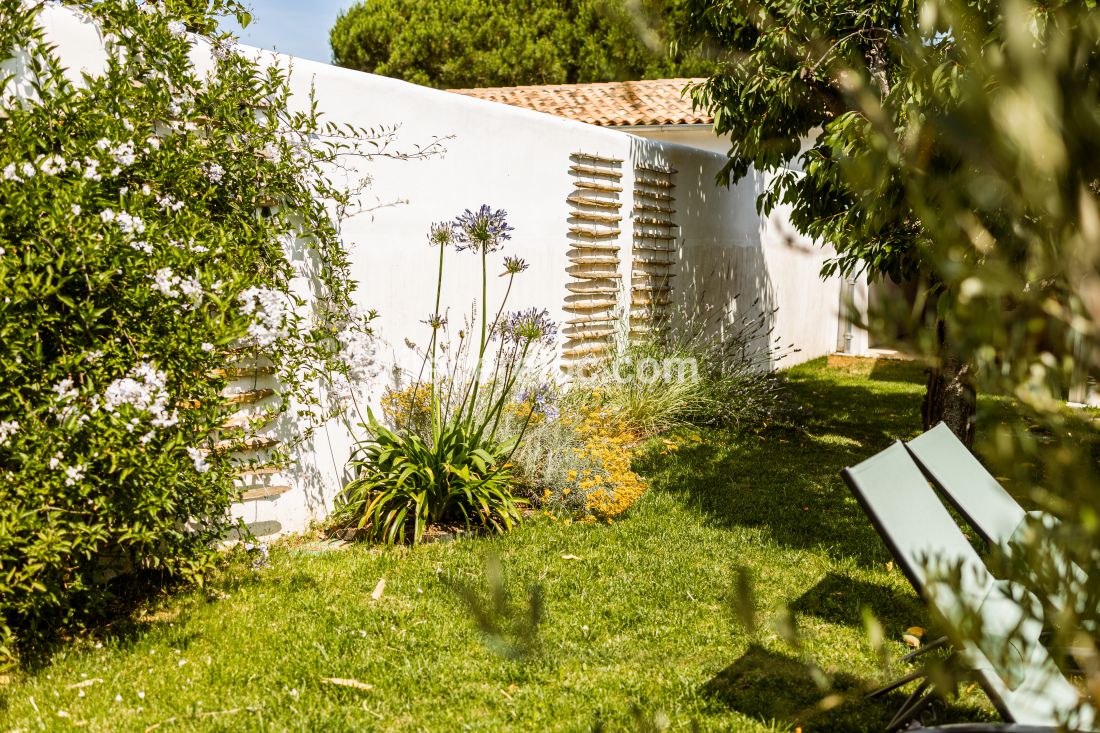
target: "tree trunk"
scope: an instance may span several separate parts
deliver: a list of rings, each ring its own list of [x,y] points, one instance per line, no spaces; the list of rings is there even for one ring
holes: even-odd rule
[[[929,368],[927,387],[922,406],[923,430],[929,430],[942,420],[968,448],[972,446],[974,434],[974,419],[976,412],[976,393],[971,380],[969,365],[952,354],[945,341],[943,323],[937,324],[941,353],[940,366]]]

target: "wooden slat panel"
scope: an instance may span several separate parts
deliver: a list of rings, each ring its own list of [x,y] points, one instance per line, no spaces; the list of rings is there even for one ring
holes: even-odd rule
[[[620,179],[623,174],[619,171],[601,167],[575,164],[569,167],[570,172],[576,175],[588,175],[613,179]]]
[[[587,206],[603,208],[612,208],[616,209],[621,208],[622,203],[618,201],[609,199],[605,199],[583,196],[572,195],[566,198],[568,203],[580,206]]]
[[[254,403],[271,396],[275,394],[274,390],[269,388],[262,388],[260,389],[252,390],[225,396],[225,402],[230,405],[249,404]]]
[[[260,487],[250,488],[242,492],[240,496],[240,501],[244,502],[276,497],[291,491],[292,487],[288,486],[268,486],[266,487]]]
[[[574,187],[579,189],[583,189],[607,192],[622,192],[622,187],[614,184],[592,181],[586,181],[580,180],[573,183]]]

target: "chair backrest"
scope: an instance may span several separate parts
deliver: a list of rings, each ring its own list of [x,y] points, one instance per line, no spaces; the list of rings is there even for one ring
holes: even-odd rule
[[[898,442],[841,474],[915,589],[927,602],[936,615],[954,625],[967,609],[982,616],[983,639],[980,645],[965,640],[956,650],[1007,721],[1027,725],[1056,726],[1072,713],[1079,700],[1078,692],[1065,678],[1039,640],[1042,623],[1026,617],[1017,603],[991,575],[902,443]],[[1092,710],[1086,708],[1070,720],[1071,727],[1084,729],[1093,726]],[[940,573],[947,568],[959,568],[958,589],[944,582]]]
[[[1025,520],[1026,512],[1019,504],[996,480],[943,422],[905,445],[921,468],[944,493],[949,500],[987,542],[1004,545]]]
[[[928,601],[929,582],[929,563],[962,565],[968,592],[985,594],[992,580],[980,558],[958,527],[900,441],[856,466],[843,470],[842,475],[917,592]]]

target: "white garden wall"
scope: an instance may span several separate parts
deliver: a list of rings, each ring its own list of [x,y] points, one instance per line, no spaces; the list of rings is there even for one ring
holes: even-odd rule
[[[433,308],[437,251],[426,244],[429,225],[485,203],[507,210],[514,232],[506,252],[526,258],[531,268],[518,277],[510,308],[546,307],[560,324],[571,316],[564,310],[570,251],[568,197],[574,190],[573,153],[586,153],[621,160],[622,191],[621,273],[630,283],[632,182],[635,164],[674,167],[676,221],[680,237],[675,258],[674,298],[691,303],[703,291],[707,300],[744,311],[754,299],[777,311],[774,326],[782,341],[799,347],[798,361],[835,351],[839,329],[840,280],[821,281],[817,272],[828,253],[796,233],[780,211],[763,221],[755,212],[755,199],[763,182],[753,176],[729,190],[717,188],[713,178],[725,158],[718,152],[652,139],[313,62],[249,50],[276,63],[291,64],[296,103],[305,105],[311,88],[326,119],[363,126],[400,126],[398,148],[408,151],[445,136],[446,154],[415,162],[384,159],[352,162],[355,174],[373,178],[363,204],[383,206],[344,221],[343,230],[359,285],[357,300],[364,309],[378,309],[380,375],[373,384],[362,385],[364,401],[375,405],[395,363],[410,368],[419,361],[405,339],[424,345],[429,332],[422,322]],[[358,417],[331,421],[295,448],[297,464],[286,472],[260,481],[291,486],[291,491],[238,505],[237,512],[259,533],[293,531],[322,516],[344,482]],[[60,8],[47,8],[42,18],[68,66],[93,71],[103,62],[97,29]],[[444,297],[453,324],[461,321],[476,296],[480,277],[479,260],[468,253],[449,252]],[[290,418],[274,429],[279,438],[291,439],[301,428]],[[506,280],[493,277],[490,302],[498,301]]]

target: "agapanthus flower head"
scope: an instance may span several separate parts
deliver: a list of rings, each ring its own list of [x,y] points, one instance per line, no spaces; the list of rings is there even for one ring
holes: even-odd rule
[[[507,275],[513,275],[525,271],[529,266],[527,262],[521,258],[516,256],[504,256],[504,262],[505,270],[502,276]]]
[[[430,246],[445,246],[453,243],[455,239],[455,227],[453,222],[438,222],[432,224],[429,230],[428,239]]]
[[[510,232],[513,228],[507,224],[505,210],[492,211],[488,205],[482,205],[476,213],[467,209],[454,221],[456,250],[470,249],[475,252],[486,253],[495,251],[501,247],[503,242],[511,238]]]
[[[550,420],[556,419],[559,415],[559,411],[554,403],[555,395],[552,386],[548,384],[542,384],[537,387],[524,389],[520,395],[520,403],[530,403],[532,413],[540,413]]]
[[[445,316],[441,314],[433,313],[423,320],[421,322],[436,330],[440,329],[446,326],[447,320]]]
[[[557,333],[557,324],[550,318],[547,309],[530,308],[525,310],[513,312],[499,325],[500,337],[506,342],[524,346],[535,343],[552,344]]]

